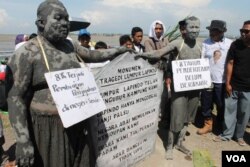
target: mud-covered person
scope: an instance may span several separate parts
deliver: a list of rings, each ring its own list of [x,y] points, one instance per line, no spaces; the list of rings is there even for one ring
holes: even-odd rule
[[[189,122],[194,122],[199,102],[199,97],[200,91],[198,90],[187,91],[179,92],[175,92],[173,88],[173,76],[171,68],[168,68],[167,77],[171,80],[167,84],[171,84],[171,102],[170,125],[170,129],[169,129],[167,145],[165,159],[169,160],[173,159],[173,146],[185,154],[191,157],[191,151],[183,145],[184,138],[186,133]],[[139,54],[134,58],[155,59],[160,59],[164,57],[170,60],[168,61],[176,60],[199,59],[201,58],[201,53],[202,43],[197,40],[200,30],[200,21],[196,16],[192,16],[185,19],[185,31],[183,34],[182,39],[178,39],[173,41],[166,46],[161,49],[154,51]],[[173,54],[167,54],[172,51],[176,52],[176,56],[169,56]],[[174,142],[177,141],[177,143]]]
[[[42,47],[44,50],[50,71],[55,71],[76,68],[80,67],[77,55],[81,57],[86,62],[99,62],[108,60],[128,50],[123,47],[99,51],[91,51],[81,46],[66,39],[69,32],[69,16],[67,11],[63,4],[59,1],[53,0],[43,2],[38,6],[36,23],[38,30],[38,36],[27,42],[15,52],[8,63],[8,65],[13,76],[13,85],[10,90],[8,95],[9,115],[11,123],[14,129],[16,140],[16,164],[19,166],[52,167],[75,167],[82,166],[87,167],[93,165],[91,160],[95,156],[92,156],[87,133],[88,128],[85,123],[88,121],[83,121],[73,126],[66,129],[64,129],[54,102],[45,80],[44,73],[48,72],[43,56]],[[33,96],[27,97],[27,92],[32,92]],[[40,46],[38,40],[41,41]]]

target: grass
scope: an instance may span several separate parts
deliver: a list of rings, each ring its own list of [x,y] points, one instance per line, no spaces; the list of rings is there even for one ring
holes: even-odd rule
[[[213,160],[212,160],[210,152],[207,150],[194,150],[193,153],[193,157],[194,157],[193,159],[194,167],[213,167],[215,166]]]

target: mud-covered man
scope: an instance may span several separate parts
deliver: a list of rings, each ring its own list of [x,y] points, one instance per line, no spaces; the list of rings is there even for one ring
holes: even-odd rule
[[[168,137],[166,155],[166,159],[173,159],[173,150],[174,142],[177,138],[177,142],[175,148],[181,151],[190,156],[192,152],[183,145],[183,141],[187,130],[188,123],[194,121],[196,113],[198,107],[199,97],[200,92],[196,90],[191,91],[175,92],[173,87],[171,66],[167,71],[167,75],[166,84],[171,86],[171,104],[170,123],[170,127]],[[198,18],[193,16],[185,19],[185,32],[182,39],[178,39],[172,42],[165,47],[159,50],[141,54],[135,57],[141,57],[145,59],[154,59],[158,58],[159,59],[166,55],[168,55],[165,57],[171,61],[176,59],[180,60],[193,59],[197,59],[201,58],[201,53],[202,43],[197,40],[200,30],[200,22]],[[170,56],[174,54],[167,54],[171,51],[177,52],[175,56]]]
[[[16,162],[18,166],[53,167],[73,167],[82,166],[86,167],[92,165],[92,156],[87,133],[88,127],[84,121],[66,129],[64,129],[54,102],[45,80],[44,73],[48,72],[48,67],[50,71],[55,71],[80,67],[77,55],[82,58],[85,62],[96,62],[105,61],[114,57],[128,50],[125,48],[110,49],[101,51],[91,51],[81,46],[66,39],[68,35],[70,26],[68,18],[69,16],[65,7],[60,1],[52,0],[47,0],[40,4],[37,11],[37,18],[36,23],[38,30],[38,36],[27,42],[14,53],[8,64],[10,71],[13,76],[13,84],[8,95],[8,103],[10,120],[15,132],[16,140]],[[44,54],[47,59],[47,66],[43,56]]]

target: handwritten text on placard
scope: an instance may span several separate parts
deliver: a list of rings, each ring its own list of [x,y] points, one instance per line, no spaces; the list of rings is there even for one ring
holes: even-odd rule
[[[172,67],[174,84],[174,88],[176,92],[184,91],[201,89],[208,88],[211,86],[211,80],[209,64],[209,60],[207,59],[190,59],[188,60],[180,60],[172,61]]]
[[[69,127],[94,115],[107,108],[106,107],[101,97],[93,76],[91,72],[86,68],[77,68],[75,69],[71,69],[60,71],[45,73],[45,77],[47,82],[53,98],[56,104],[58,111],[63,123],[64,127]]]

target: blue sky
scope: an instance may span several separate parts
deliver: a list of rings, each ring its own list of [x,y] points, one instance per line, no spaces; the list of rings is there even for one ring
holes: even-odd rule
[[[178,21],[189,15],[197,16],[201,21],[201,34],[207,33],[206,26],[209,26],[211,20],[216,19],[224,20],[227,22],[228,34],[233,35],[239,35],[239,30],[242,26],[243,22],[250,19],[250,14],[249,10],[250,2],[249,0],[61,0],[67,9],[70,16],[83,18],[87,21],[92,22],[88,29],[92,33],[115,33],[130,34],[131,28],[134,26],[139,26],[143,29],[145,34],[147,34],[151,23],[155,20],[159,20],[163,21],[166,27],[169,28],[174,27]],[[24,33],[29,34],[37,31],[35,24],[37,6],[43,1],[41,0],[0,0],[0,34],[13,34]]]

